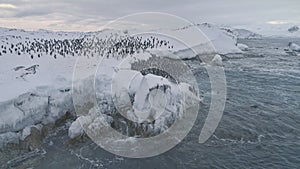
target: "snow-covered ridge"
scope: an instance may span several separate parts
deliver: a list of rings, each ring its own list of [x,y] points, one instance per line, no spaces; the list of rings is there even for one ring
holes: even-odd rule
[[[17,37],[33,39],[34,38],[39,38],[50,39],[48,38],[55,39],[65,39],[76,38],[84,34],[89,34],[89,32],[85,33],[81,32],[65,32],[61,31],[57,32],[46,30],[28,31],[22,29],[8,28],[4,28],[0,27],[0,33],[1,31],[0,38],[1,39],[8,37]]]
[[[240,49],[237,46],[237,35],[230,31],[222,29],[217,26],[207,23],[201,23],[203,24],[198,24],[186,26],[175,30],[184,30],[189,31],[190,28],[196,27],[204,33],[207,37],[210,43],[212,43],[213,47],[215,48],[215,52],[219,54],[238,53],[242,53]],[[190,46],[198,51],[202,51],[201,50],[197,50],[197,48],[211,48],[204,45],[210,46],[207,44],[197,44],[193,46]],[[183,49],[184,52],[187,49]]]

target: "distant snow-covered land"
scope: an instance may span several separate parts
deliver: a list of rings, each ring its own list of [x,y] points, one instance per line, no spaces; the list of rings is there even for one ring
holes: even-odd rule
[[[259,34],[246,29],[238,29],[227,27],[221,27],[221,29],[225,31],[235,35],[237,38],[242,39],[258,39],[262,38],[262,35]]]
[[[258,25],[253,25],[241,26],[235,29],[238,30],[243,30],[243,32],[249,32],[247,31],[255,32],[255,34],[258,34],[264,37],[294,37],[292,38],[300,37],[300,34],[299,25],[287,24],[262,24]]]

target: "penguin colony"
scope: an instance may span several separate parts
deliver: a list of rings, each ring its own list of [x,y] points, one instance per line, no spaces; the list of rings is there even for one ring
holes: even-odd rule
[[[89,57],[94,57],[95,55],[108,58],[113,57],[122,57],[136,53],[142,52],[148,49],[151,49],[163,47],[167,49],[173,49],[173,45],[170,45],[169,41],[165,40],[161,40],[158,38],[153,36],[143,39],[143,36],[119,36],[112,33],[104,38],[100,38],[96,36],[86,36],[82,38],[68,39],[48,39],[36,38],[32,39],[26,38],[26,40],[21,42],[15,43],[9,43],[9,38],[5,38],[1,43],[0,50],[0,56],[7,54],[13,54],[20,55],[25,54],[29,55],[31,59],[38,58],[42,57],[42,55],[49,55],[56,59],[60,56],[62,57],[71,56],[79,56],[83,55]],[[14,36],[11,38],[22,39],[19,35],[19,37]]]

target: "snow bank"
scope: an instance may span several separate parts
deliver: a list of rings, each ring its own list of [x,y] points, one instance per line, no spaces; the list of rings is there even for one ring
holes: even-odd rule
[[[246,51],[250,48],[246,45],[241,43],[238,43],[237,46],[240,50],[245,51]]]
[[[0,98],[0,102],[2,102],[13,99],[19,96],[20,94],[25,93],[32,89],[34,89],[39,86],[63,86],[68,82],[70,86],[70,82],[72,78],[72,74],[76,59],[77,58],[70,57],[54,59],[50,56],[46,55],[40,58],[31,60],[30,56],[24,55],[19,56],[13,54],[9,54],[0,58],[0,62],[6,64],[1,64],[0,69],[0,91],[1,95]]]
[[[227,31],[210,24],[205,23],[203,24],[199,24],[182,28],[184,30],[176,30],[179,31],[185,31],[189,32],[189,29],[193,29],[195,26],[201,30],[205,35],[207,37],[208,41],[200,43],[201,44],[194,44],[193,46],[189,46],[189,48],[180,49],[177,51],[173,53],[175,54],[177,58],[186,59],[190,59],[196,57],[194,52],[195,50],[199,56],[200,55],[212,54],[213,57],[216,54],[223,54],[223,55],[231,53],[242,53],[242,52],[237,46],[237,37],[234,33],[229,30]],[[210,62],[213,58],[212,58],[208,61]],[[192,48],[194,51],[191,50]]]
[[[13,131],[18,131],[30,125],[41,123],[48,123],[53,122],[63,116],[67,112],[72,110],[71,92],[68,87],[68,92],[63,91],[63,92],[59,89],[52,89],[47,87],[43,87],[21,95],[15,99],[5,102],[0,104],[0,110],[1,108],[0,114],[1,118],[0,125],[0,133],[8,132]]]
[[[213,44],[217,52],[217,53],[221,54],[236,53],[242,53],[236,45],[237,43],[237,39],[236,35],[230,32],[225,32],[223,31],[219,28],[215,26],[208,24],[202,24],[198,25],[199,29],[204,33]]]
[[[19,140],[23,140],[30,135],[32,126],[38,128],[36,129],[41,129],[41,125],[45,125],[54,122],[62,117],[68,112],[74,112],[73,107],[71,95],[70,88],[58,88],[60,89],[49,87],[41,87],[21,95],[15,99],[8,101],[0,103],[0,132],[3,136],[0,141],[5,142],[12,140],[7,140],[7,137],[12,135],[7,133],[15,133],[14,135],[19,137],[9,137]]]

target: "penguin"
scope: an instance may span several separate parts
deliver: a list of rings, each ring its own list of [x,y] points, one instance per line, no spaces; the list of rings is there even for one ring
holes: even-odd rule
[[[167,87],[166,85],[163,85],[163,90],[165,94]]]

